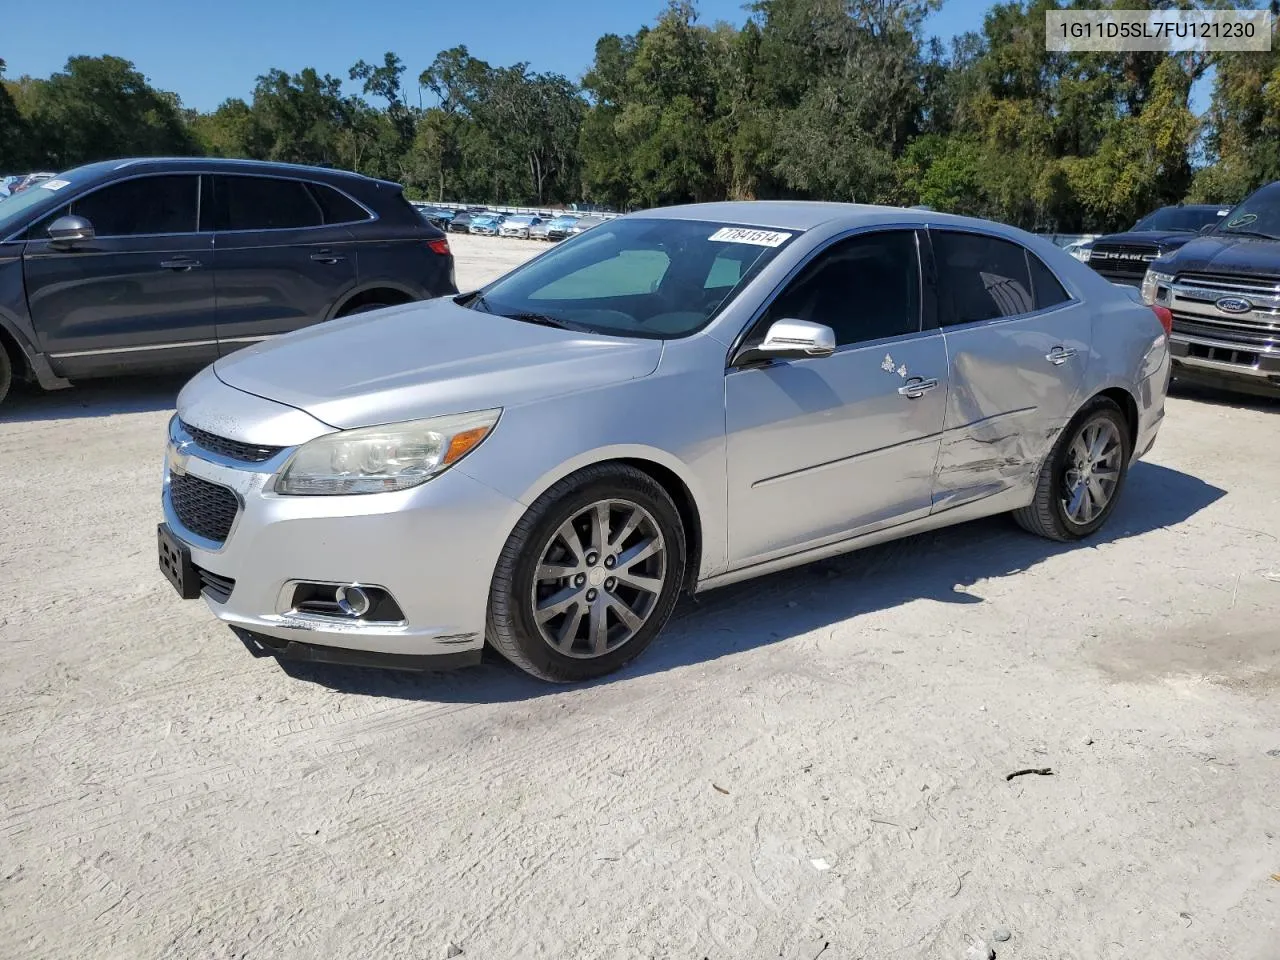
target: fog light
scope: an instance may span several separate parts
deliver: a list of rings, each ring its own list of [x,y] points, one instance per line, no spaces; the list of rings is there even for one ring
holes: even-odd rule
[[[353,584],[352,585],[340,586],[336,589],[335,599],[339,608],[343,614],[355,618],[363,617],[369,610],[372,604],[369,596],[360,586]]]

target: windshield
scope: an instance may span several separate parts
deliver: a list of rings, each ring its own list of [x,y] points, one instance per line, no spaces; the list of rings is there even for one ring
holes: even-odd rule
[[[648,218],[623,219],[604,222],[499,279],[470,301],[469,306],[518,319],[596,333],[662,339],[687,336],[704,326],[746,281],[796,235],[792,232],[707,222]]]
[[[1280,239],[1280,181],[1263,187],[1253,193],[1232,210],[1228,217],[1221,221],[1217,229],[1219,233],[1259,236],[1269,239]]]
[[[0,241],[27,225],[29,221],[55,209],[59,206],[59,198],[67,195],[61,191],[70,184],[70,177],[74,176],[74,170],[72,174],[59,176],[33,185],[19,192],[0,200]]]
[[[1139,221],[1134,227],[1134,231],[1147,231],[1198,232],[1204,225],[1216,223],[1227,212],[1227,208],[1189,208],[1167,207],[1158,210]]]

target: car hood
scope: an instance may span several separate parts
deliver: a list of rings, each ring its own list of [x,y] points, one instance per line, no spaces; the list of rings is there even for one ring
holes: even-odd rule
[[[1215,234],[1195,239],[1185,245],[1166,263],[1162,263],[1161,267],[1171,266],[1174,272],[1205,272],[1267,277],[1280,276],[1280,241],[1249,237]]]
[[[1198,234],[1182,231],[1130,231],[1122,233],[1106,235],[1096,239],[1093,244],[1095,248],[1101,246],[1152,246],[1164,249],[1176,248],[1197,238]]]
[[[592,335],[536,325],[461,307],[447,297],[334,320],[239,351],[217,361],[213,370],[221,381],[242,391],[297,408],[326,423],[343,429],[520,404],[646,376],[655,370],[662,353],[662,341]]]

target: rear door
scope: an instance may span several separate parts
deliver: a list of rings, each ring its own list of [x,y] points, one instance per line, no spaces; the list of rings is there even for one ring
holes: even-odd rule
[[[934,496],[934,511],[999,493],[1033,475],[1064,425],[1078,407],[1091,342],[1091,316],[1085,304],[1071,298],[1049,268],[1035,254],[1014,242],[981,233],[930,229],[930,236],[937,267],[939,312],[949,356],[951,384]]]
[[[798,359],[727,372],[725,385],[730,561],[739,567],[928,515],[947,394],[947,353],[922,287],[917,233],[909,228],[860,234],[836,242],[817,254],[780,293],[748,335],[747,344],[758,341],[776,319],[802,319],[827,325],[835,331],[838,347],[830,357]]]
[[[199,220],[200,175],[193,174],[143,176],[115,182],[76,198],[31,229],[24,251],[24,276],[31,319],[40,344],[58,373],[71,378],[110,371],[198,365],[216,358],[212,233],[202,229]],[[95,230],[95,239],[68,246],[51,243],[46,232],[50,222],[66,213],[87,219]]]
[[[357,278],[356,246],[349,230],[339,220],[355,215],[353,209],[367,216],[362,207],[332,188],[295,179],[233,174],[214,175],[209,200],[215,213],[217,337],[222,355],[251,343],[328,319],[334,305],[356,286]]]

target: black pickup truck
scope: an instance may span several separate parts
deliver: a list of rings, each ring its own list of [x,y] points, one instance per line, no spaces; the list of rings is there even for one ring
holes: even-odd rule
[[[1254,394],[1280,396],[1280,181],[1262,187],[1229,212],[1212,230],[1149,262],[1142,283],[1142,298],[1157,309],[1168,311],[1172,317],[1171,349],[1174,378]]]
[[[1092,242],[1087,262],[1091,268],[1114,283],[1140,286],[1148,264],[1158,257],[1169,253],[1210,229],[1230,212],[1227,205],[1180,205],[1160,208],[1144,217],[1126,232],[1103,236]]]

